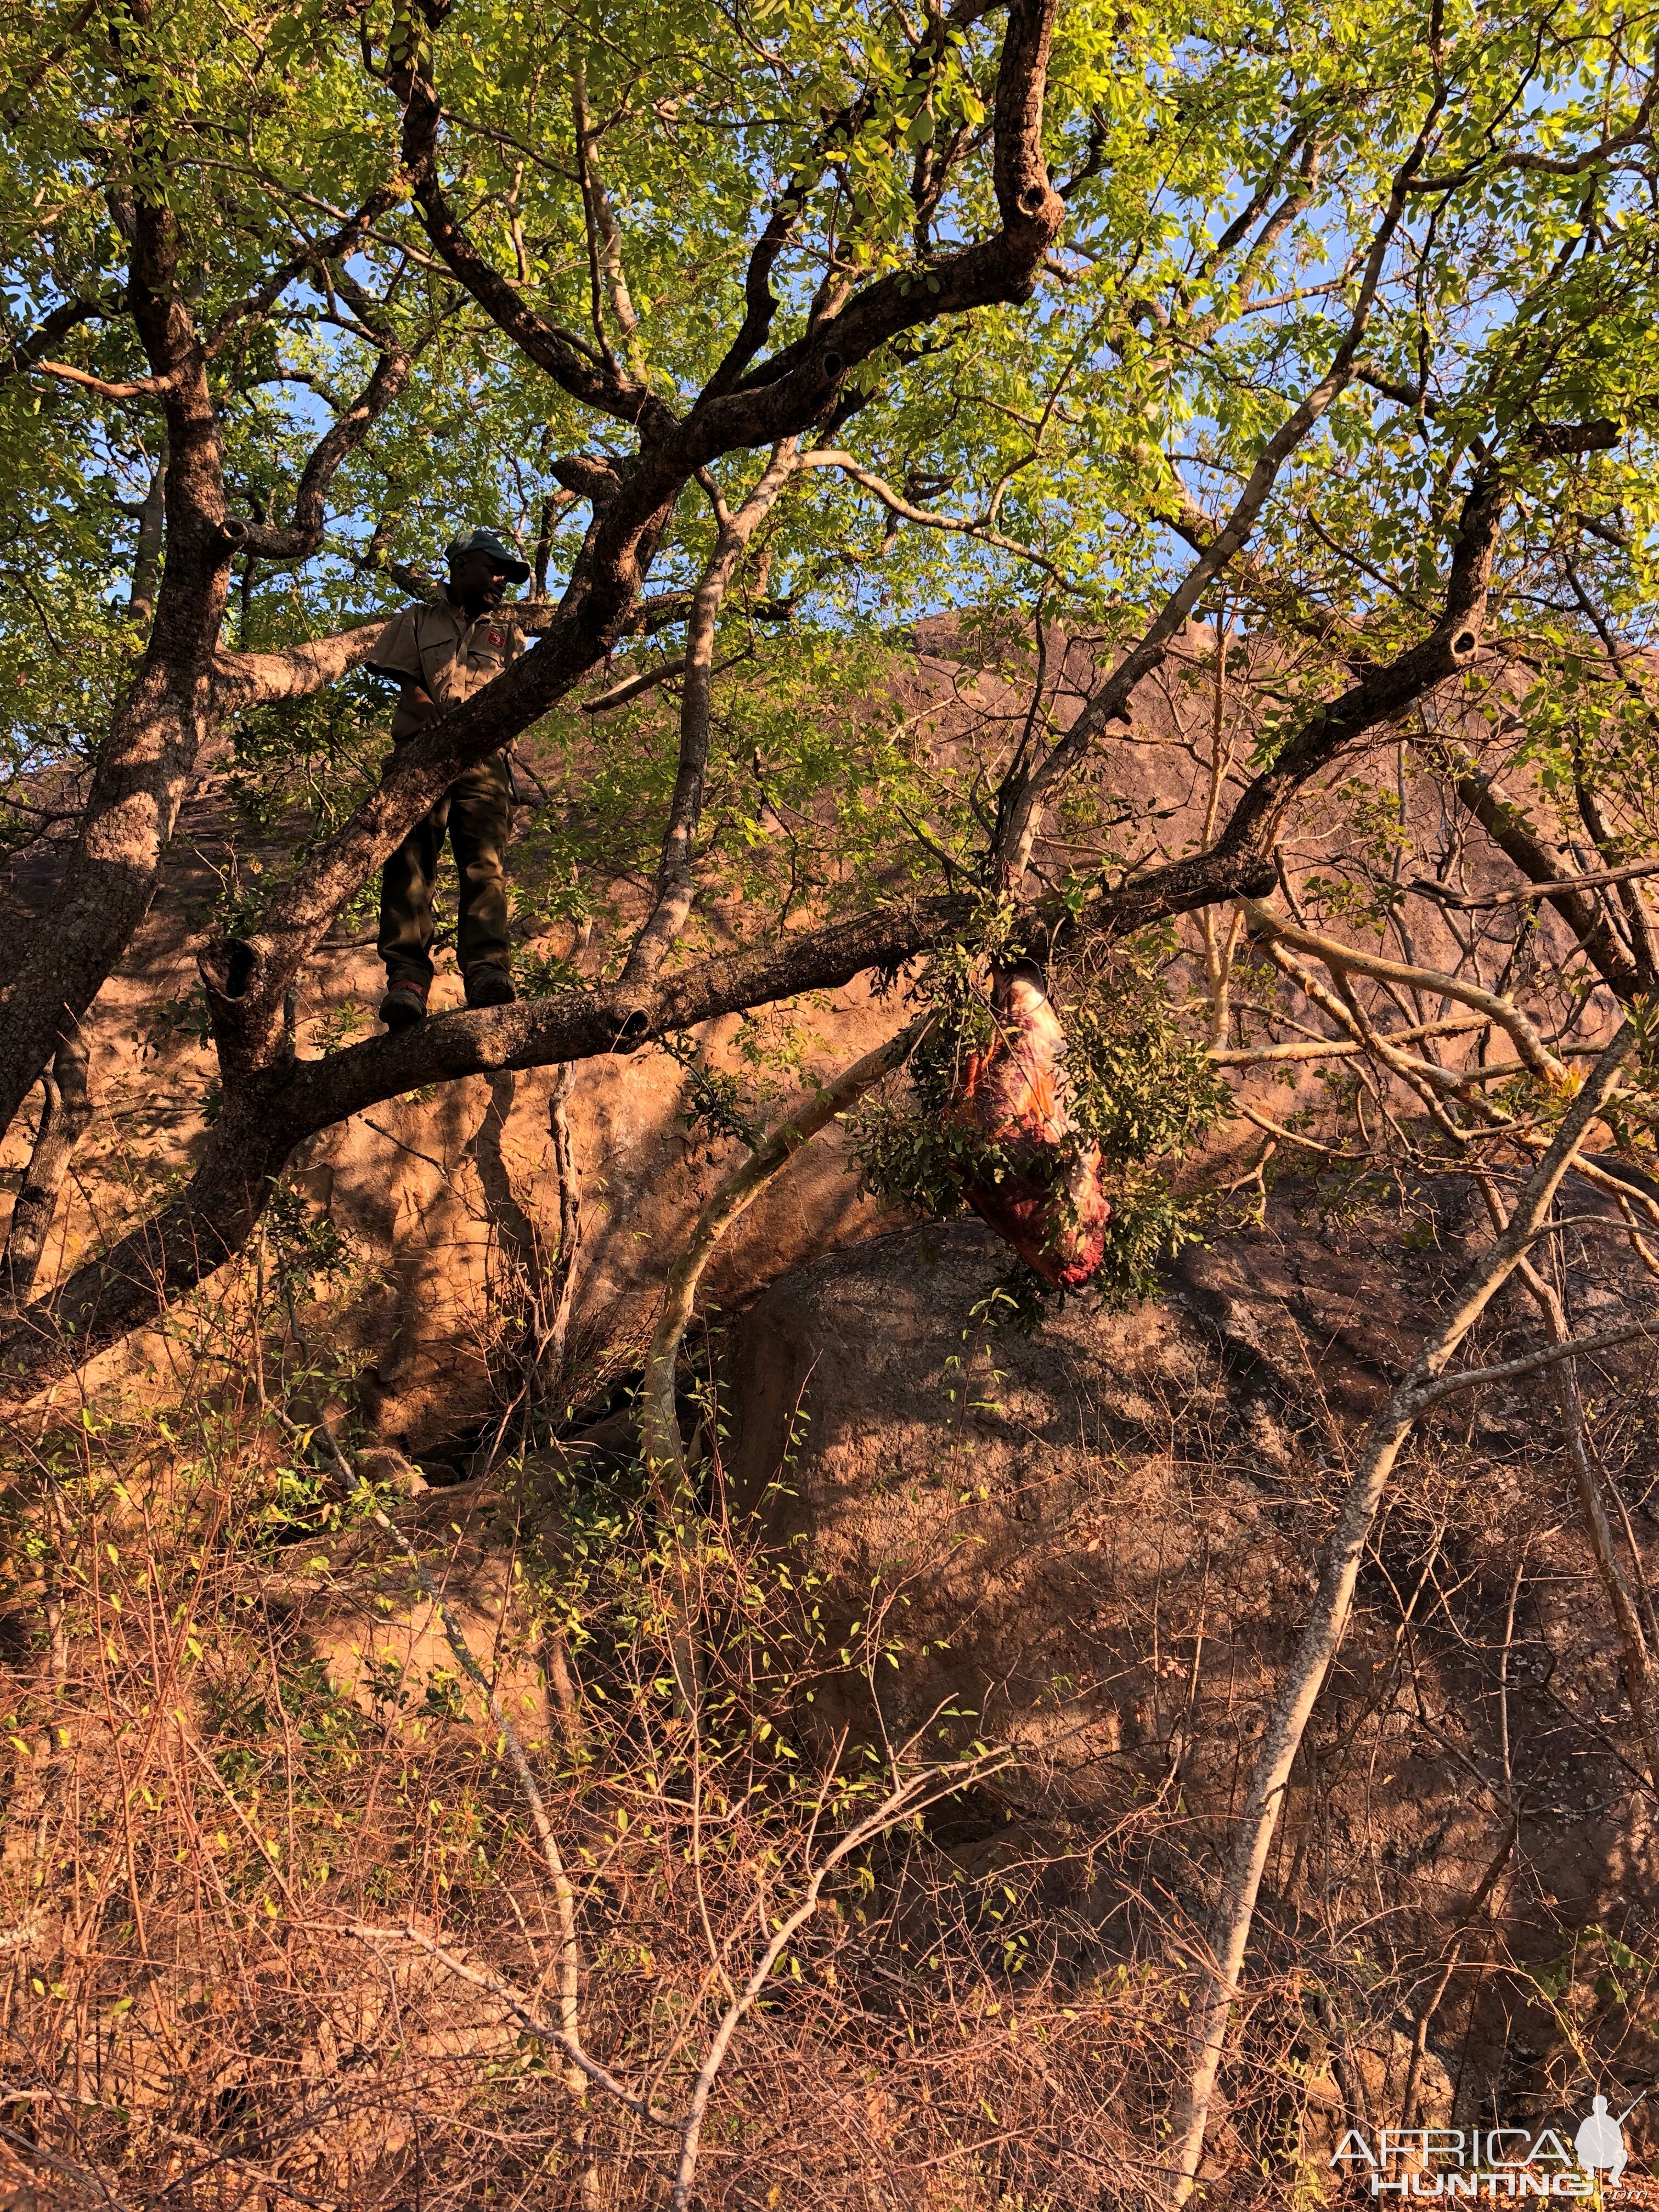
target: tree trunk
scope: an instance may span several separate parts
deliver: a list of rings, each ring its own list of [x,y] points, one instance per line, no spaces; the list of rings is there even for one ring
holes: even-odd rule
[[[100,750],[82,828],[46,911],[26,931],[24,957],[0,1013],[0,1128],[8,1127],[67,1024],[78,1024],[143,920],[157,887],[163,855],[194,771],[203,731],[200,708],[212,635],[205,635],[198,655],[179,665],[153,653],[118,713],[107,742]]]
[[[79,1029],[59,1043],[50,1073],[41,1079],[45,1097],[35,1140],[23,1182],[15,1199],[3,1256],[0,1258],[0,1307],[15,1312],[27,1303],[70,1162],[92,1115],[88,1045]]]
[[[166,380],[167,459],[164,479],[166,557],[144,659],[100,749],[82,823],[48,911],[24,929],[21,957],[0,1012],[0,1132],[7,1128],[64,1035],[71,1031],[125,950],[155,895],[163,856],[196,764],[225,596],[228,556],[216,408],[179,276],[177,221],[163,203],[138,202],[129,284],[133,315],[153,371]]]

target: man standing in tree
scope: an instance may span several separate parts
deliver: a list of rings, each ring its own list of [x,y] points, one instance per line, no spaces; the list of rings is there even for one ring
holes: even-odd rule
[[[447,831],[453,848],[459,880],[457,949],[469,1008],[493,1007],[513,1002],[503,857],[510,831],[512,787],[507,755],[499,751],[468,768],[384,865],[378,946],[389,977],[379,1016],[390,1030],[408,1027],[424,1018],[432,977],[433,890]],[[371,672],[398,681],[402,688],[391,732],[394,744],[403,742],[492,681],[522,647],[518,629],[499,615],[506,584],[523,585],[531,570],[495,532],[483,526],[448,546],[449,581],[444,596],[407,608],[389,625],[368,665]]]

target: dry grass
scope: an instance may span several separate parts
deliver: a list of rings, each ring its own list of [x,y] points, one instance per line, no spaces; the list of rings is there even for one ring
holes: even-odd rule
[[[315,1409],[333,1388],[247,1284],[191,1323],[214,1347],[170,1407],[63,1432],[15,1468],[1,1711],[15,1754],[0,1853],[0,2138],[47,2202],[135,2207],[632,2207],[664,2203],[682,2138],[590,2082],[579,2096],[556,2041],[562,1942],[555,1887],[502,1746],[393,1548],[290,1443],[260,1401]],[[1452,1958],[1419,2076],[1421,2114],[1541,2121],[1607,2077],[1646,2081],[1655,1951],[1645,1889],[1619,1923],[1587,1929],[1561,1869],[1629,1839],[1628,1721],[1558,1470],[1518,1422],[1509,1443],[1442,1425],[1379,1535],[1356,1621],[1293,1781],[1212,2148],[1209,2203],[1245,2209],[1333,2200],[1325,2160],[1342,2125],[1398,2118],[1415,2018]],[[703,2206],[1060,2212],[1156,2203],[1196,1939],[1295,1589],[1254,1613],[1231,1603],[1252,1571],[1239,1559],[1126,1599],[1110,1629],[1120,1701],[1155,1717],[1085,1821],[1046,1777],[988,1760],[907,1802],[824,1881],[822,1906],[786,1944],[714,2080],[692,2201]],[[702,1510],[678,1525],[633,1471],[577,1481],[547,1455],[477,1486],[385,1503],[451,1602],[528,1752],[575,1889],[581,2045],[629,2094],[678,2122],[731,2002],[840,1837],[902,1788],[975,1752],[971,1722],[945,1712],[901,1746],[874,1725],[889,1666],[880,1607],[846,1656],[823,1638],[830,1601],[800,1550],[779,1551],[727,1512],[717,1468],[705,1467]],[[1218,1395],[1195,1391],[1146,1409],[1146,1449],[1170,1471],[1170,1515],[1194,1545],[1248,1456]],[[1283,1477],[1262,1559],[1310,1558],[1342,1475],[1315,1419]],[[1646,1438],[1626,1377],[1597,1435],[1633,1499]],[[695,1728],[675,1684],[676,1638],[697,1622],[702,1685]],[[872,1717],[832,1732],[822,1711]]]

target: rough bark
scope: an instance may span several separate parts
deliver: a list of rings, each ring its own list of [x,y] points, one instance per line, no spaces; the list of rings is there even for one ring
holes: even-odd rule
[[[783,238],[774,221],[754,251],[743,343],[688,413],[642,393],[615,357],[548,325],[480,255],[452,212],[438,174],[439,106],[426,83],[408,86],[404,148],[422,222],[453,273],[534,362],[586,404],[635,423],[641,450],[611,463],[561,461],[593,506],[593,522],[559,606],[534,612],[539,642],[495,682],[398,750],[380,786],[270,903],[245,938],[216,945],[204,959],[225,1090],[225,1109],[190,1193],[65,1288],[57,1315],[64,1346],[99,1342],[236,1249],[290,1146],[303,1136],[399,1090],[468,1074],[558,1062],[914,957],[958,927],[964,908],[951,899],[913,902],[690,969],[659,988],[636,975],[615,989],[440,1020],[309,1063],[294,1060],[282,1015],[289,993],[337,911],[465,767],[512,741],[633,629],[650,622],[643,584],[658,539],[686,482],[720,454],[769,443],[781,453],[817,419],[834,416],[851,371],[884,342],[913,325],[1029,294],[1065,213],[1042,161],[1041,124],[1052,0],[1017,0],[1009,11],[994,103],[997,230],[933,259],[927,288],[893,271],[816,309],[806,332],[766,360],[757,358],[769,320],[768,273]],[[134,304],[169,415],[168,558],[148,658],[112,738],[49,945],[38,943],[0,1015],[0,1095],[14,1110],[51,1048],[59,1020],[87,1002],[144,910],[207,721],[257,696],[301,696],[365,656],[376,627],[276,656],[213,652],[232,544],[289,555],[294,545],[226,527],[211,404],[180,289],[135,254]],[[1214,847],[1104,891],[1091,918],[1117,932],[1269,886],[1273,839],[1292,793],[1352,740],[1469,663],[1477,643],[1504,489],[1487,471],[1467,501],[1442,620],[1430,637],[1322,708],[1246,793]],[[398,382],[390,352],[360,406],[330,433],[307,471],[295,531],[319,528],[325,474]],[[663,907],[671,924],[684,904],[700,772],[692,744],[665,850]],[[1200,563],[1207,577],[1237,550],[1253,512],[1247,501]],[[1348,346],[1284,434],[1348,375]],[[1102,717],[1133,680],[1125,663],[1086,712]],[[1382,252],[1397,212],[1391,201],[1374,244]],[[177,259],[166,211],[151,226]]]
[[[135,623],[148,624],[153,617],[163,550],[167,461],[165,447],[156,463],[141,507],[130,596],[129,617]]]
[[[146,393],[166,414],[165,549],[146,653],[100,750],[85,810],[46,921],[26,927],[12,977],[0,1001],[0,1129],[9,1125],[60,1037],[78,1023],[148,911],[183,800],[190,789],[203,744],[224,711],[262,696],[303,696],[304,654],[258,656],[276,688],[263,695],[259,672],[216,652],[232,556],[250,535],[226,516],[217,410],[207,373],[210,350],[191,318],[176,217],[164,202],[138,202],[128,286],[128,307],[153,374]],[[299,557],[321,542],[324,495],[338,466],[395,398],[410,373],[407,357],[393,349],[384,355],[365,393],[321,438],[301,479],[294,528],[282,533],[282,557]],[[351,648],[336,664],[319,648],[309,649],[319,686],[352,665]]]
[[[23,1182],[15,1196],[3,1255],[0,1255],[0,1312],[17,1310],[27,1303],[70,1162],[92,1115],[88,1048],[80,1030],[59,1042],[50,1072],[42,1079],[44,1097],[40,1123]]]
[[[280,1022],[284,994],[339,906],[415,817],[453,781],[458,763],[498,748],[589,665],[591,599],[581,595],[551,617],[540,644],[489,687],[401,748],[381,787],[268,907],[256,930],[209,970],[226,1078],[226,1109],[194,1184],[180,1202],[67,1285],[55,1316],[23,1316],[0,1341],[0,1357],[22,1382],[131,1327],[239,1249],[291,1146],[332,1122],[423,1084],[563,1062],[616,1050],[732,1010],[842,983],[869,967],[893,969],[943,941],[968,919],[969,902],[950,896],[909,902],[686,969],[664,983],[647,979],[484,1012],[452,1015],[311,1061],[293,1060]],[[1495,476],[1471,491],[1440,622],[1430,636],[1330,702],[1247,790],[1213,846],[1104,890],[1088,908],[1089,925],[1115,934],[1273,887],[1273,838],[1294,794],[1340,750],[1474,658],[1504,495]],[[366,653],[368,631],[278,657],[286,681],[312,688],[320,656]]]
[[[99,754],[84,818],[53,902],[51,923],[25,931],[21,957],[0,1010],[0,1127],[8,1125],[58,1042],[85,1010],[148,908],[201,740],[205,672],[224,606],[223,502],[216,412],[179,281],[178,225],[166,204],[139,201],[128,283],[132,317],[155,376],[164,380],[168,459],[165,483],[167,560],[145,657]]]
[[[1565,872],[1559,857],[1548,850],[1523,813],[1488,775],[1471,774],[1458,777],[1455,785],[1458,797],[1511,862],[1535,884],[1560,883]],[[1564,918],[1599,975],[1624,1003],[1629,1004],[1640,990],[1640,978],[1634,964],[1625,953],[1595,898],[1576,886],[1545,893],[1547,902]]]
[[[216,723],[256,704],[300,702],[330,686],[367,661],[387,624],[378,617],[345,632],[274,652],[216,652],[210,665],[211,711]]]

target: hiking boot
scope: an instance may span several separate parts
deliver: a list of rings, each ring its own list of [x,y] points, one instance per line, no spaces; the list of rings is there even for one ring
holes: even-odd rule
[[[391,984],[379,1007],[379,1018],[388,1030],[396,1031],[411,1027],[423,1020],[427,1014],[427,987],[412,978],[400,978]]]
[[[515,1002],[517,994],[508,971],[501,966],[491,963],[477,966],[468,972],[465,978],[465,1002],[468,1008],[476,1010],[497,1007]]]

